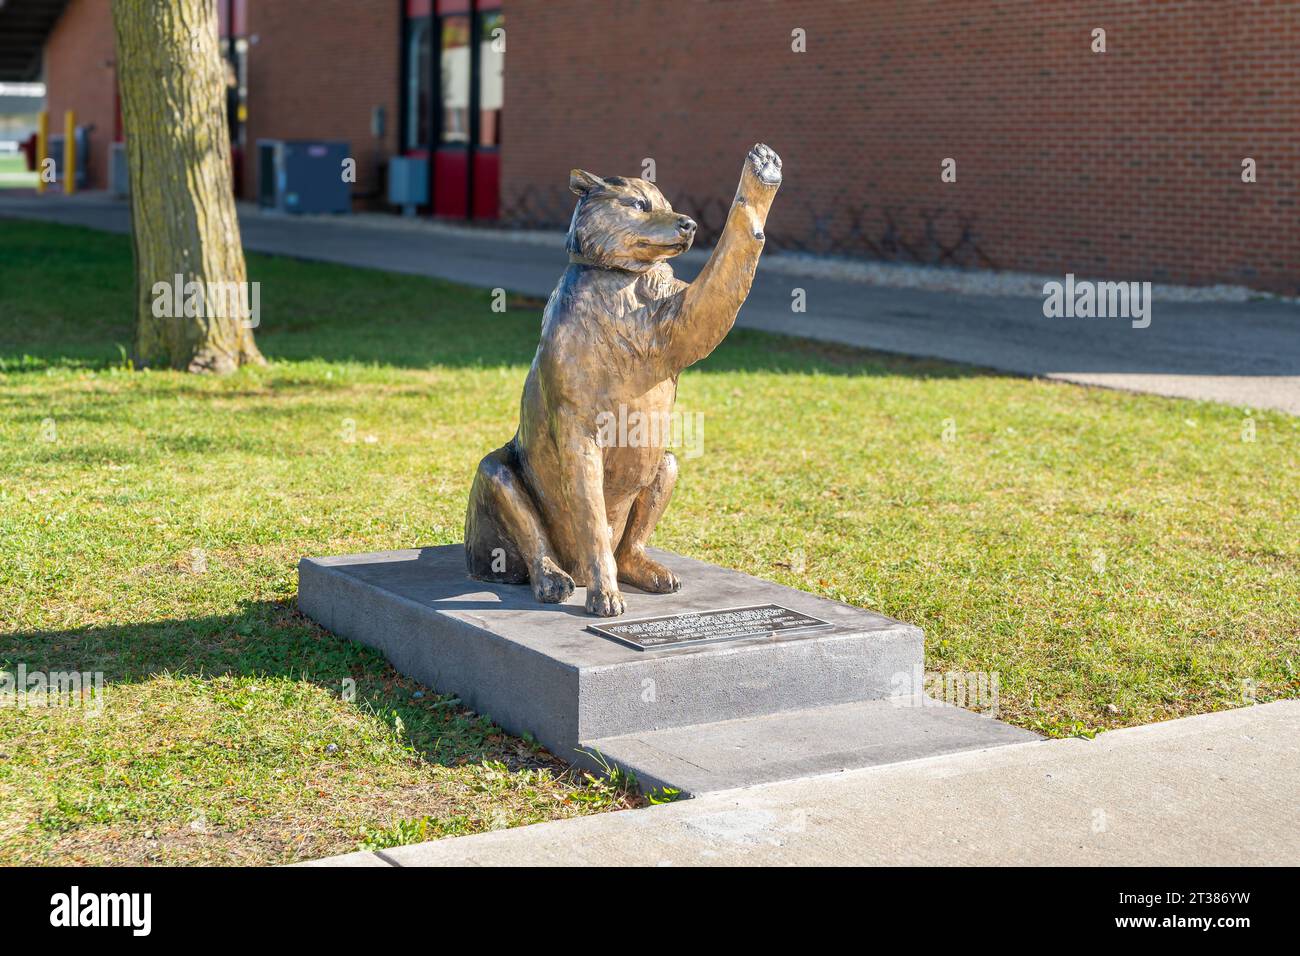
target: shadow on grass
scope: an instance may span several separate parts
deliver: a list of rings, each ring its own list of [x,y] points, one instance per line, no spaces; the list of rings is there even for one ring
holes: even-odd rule
[[[130,625],[13,633],[0,637],[0,668],[13,674],[22,663],[27,674],[65,672],[102,674],[106,706],[112,707],[112,685],[143,683],[154,677],[211,679],[216,677],[277,678],[309,683],[345,700],[352,694],[351,703],[393,727],[401,725],[411,746],[430,762],[449,766],[498,760],[512,770],[556,766],[541,749],[528,755],[486,717],[470,712],[451,695],[437,695],[392,669],[382,655],[358,643],[335,637],[299,613],[290,602],[246,602],[238,613]]]
[[[544,301],[511,296],[505,312],[493,311],[493,293],[422,277],[258,254],[248,254],[249,279],[261,283],[261,322],[255,334],[260,348],[271,361],[349,363],[406,369],[528,366],[536,349]],[[52,366],[102,370],[125,363],[133,337],[131,314],[133,272],[128,237],[56,224],[0,220],[0,372],[43,372]],[[997,373],[939,361],[913,359],[744,329],[734,331],[694,372],[773,372],[949,378],[991,375]]]

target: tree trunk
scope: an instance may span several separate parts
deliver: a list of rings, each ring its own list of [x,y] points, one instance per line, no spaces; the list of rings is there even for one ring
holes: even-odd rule
[[[225,63],[219,48],[217,11],[214,0],[113,0],[118,80],[129,172],[135,267],[136,363],[193,371],[229,372],[244,364],[265,362],[253,341],[254,317],[243,316],[226,301],[194,300],[194,290],[239,288],[247,294],[245,263],[234,202],[226,108]]]

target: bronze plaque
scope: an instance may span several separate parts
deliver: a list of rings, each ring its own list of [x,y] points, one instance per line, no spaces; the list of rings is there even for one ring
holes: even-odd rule
[[[770,636],[781,633],[834,627],[832,623],[774,604],[692,612],[588,626],[594,632],[640,651]]]

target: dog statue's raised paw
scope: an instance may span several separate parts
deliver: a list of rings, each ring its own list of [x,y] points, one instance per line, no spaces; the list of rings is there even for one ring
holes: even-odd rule
[[[782,183],[781,158],[769,147],[761,143],[753,146],[748,154],[748,161],[759,181],[768,186],[778,186]]]

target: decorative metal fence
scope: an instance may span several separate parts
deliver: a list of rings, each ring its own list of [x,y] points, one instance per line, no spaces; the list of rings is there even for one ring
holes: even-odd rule
[[[818,209],[810,203],[805,205],[804,227],[798,231],[774,230],[769,232],[769,247],[790,251],[897,262],[997,269],[998,265],[980,248],[974,216],[943,208],[911,210],[883,205],[838,206],[832,210]],[[566,189],[539,189],[530,184],[503,198],[500,226],[533,229],[567,228],[576,199]],[[700,200],[686,193],[669,197],[675,209],[692,217],[699,224],[697,243],[712,246],[720,234],[731,204],[716,197]]]

